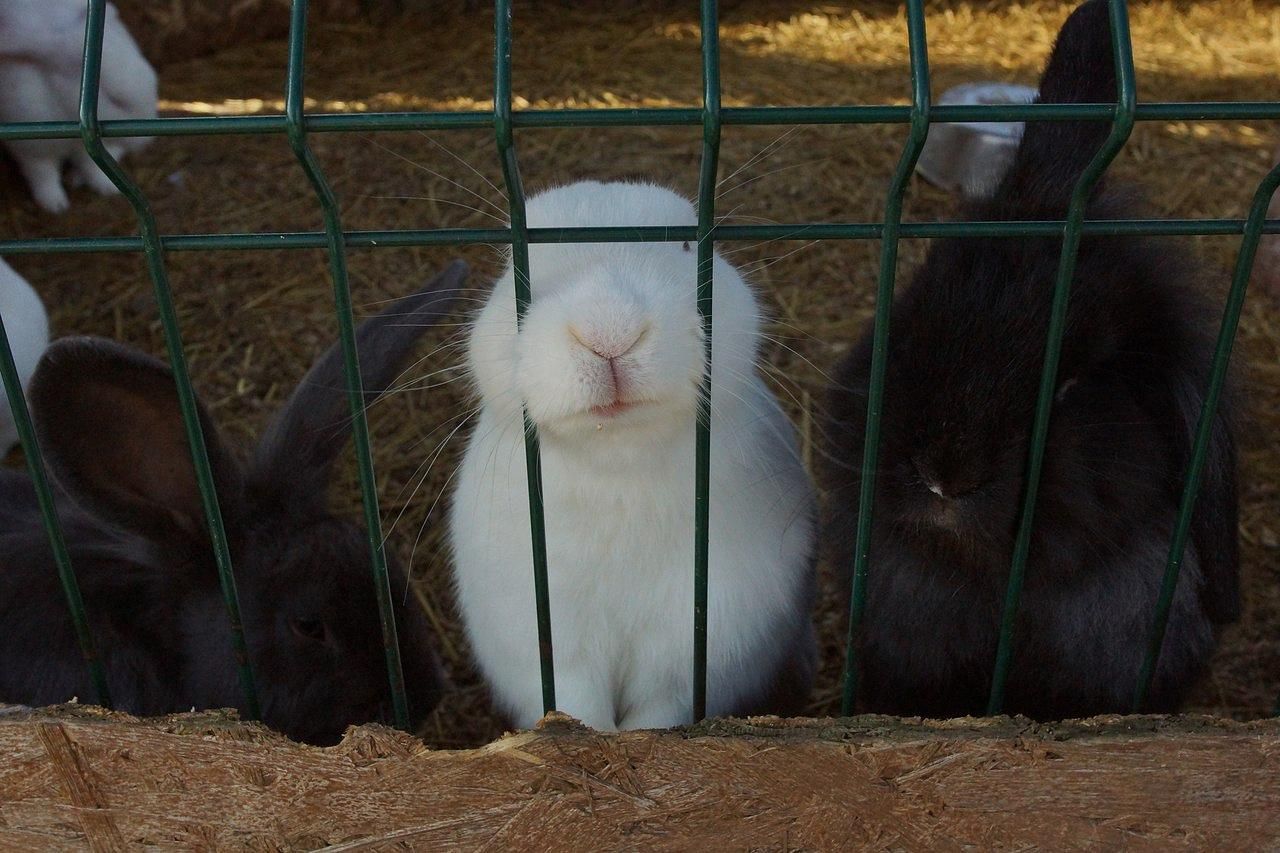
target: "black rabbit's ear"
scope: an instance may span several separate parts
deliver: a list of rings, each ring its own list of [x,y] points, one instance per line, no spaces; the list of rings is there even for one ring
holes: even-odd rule
[[[1101,147],[1112,129],[1110,121],[1027,121],[1021,143],[1003,190],[1007,198],[1021,199],[1030,204],[1042,203],[1065,205],[1080,175]],[[1038,103],[1117,103],[1117,78],[1113,55],[1109,0],[1087,0],[1071,14],[1060,31],[1040,82]]]
[[[184,539],[208,542],[204,513],[172,372],[162,361],[109,340],[78,336],[57,341],[46,351],[31,380],[29,394],[41,447],[54,476],[80,504],[98,516],[157,541]],[[195,402],[223,515],[234,517],[242,501],[242,480],[236,459],[226,448],[203,406]]]
[[[351,420],[341,346],[335,344],[326,351],[307,373],[261,439],[250,467],[255,490],[294,497],[303,496],[309,501],[321,499],[328,484],[332,463],[346,442],[350,432]],[[366,407],[383,394],[398,377],[404,361],[421,335],[450,312],[461,292],[469,268],[457,260],[414,295],[397,300],[379,314],[365,321],[356,329],[356,343]]]

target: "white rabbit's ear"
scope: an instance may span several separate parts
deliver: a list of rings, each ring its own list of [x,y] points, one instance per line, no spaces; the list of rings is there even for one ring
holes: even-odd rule
[[[29,393],[41,448],[53,474],[79,504],[100,517],[157,541],[169,542],[178,539],[208,542],[204,513],[172,371],[161,361],[115,342],[99,338],[79,337],[58,340],[49,348],[33,375]],[[228,526],[233,525],[243,501],[242,476],[234,456],[228,452],[202,404],[195,402],[220,504]]]
[[[283,494],[306,503],[323,500],[333,462],[349,437],[351,421],[341,347],[336,343],[321,356],[299,384],[263,436],[253,456],[249,474],[256,492]],[[467,264],[456,260],[418,293],[395,301],[356,329],[356,343],[366,407],[383,394],[400,374],[403,363],[422,334],[448,315],[460,295],[468,273]]]

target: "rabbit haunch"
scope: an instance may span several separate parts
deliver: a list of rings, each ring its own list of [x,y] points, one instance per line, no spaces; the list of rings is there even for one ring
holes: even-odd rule
[[[482,402],[450,506],[458,592],[468,636],[499,708],[525,727],[542,714],[521,407],[540,431],[557,706],[597,729],[672,726],[692,718],[695,427],[700,385],[707,370],[703,331],[696,304],[697,247],[680,244],[561,244],[530,247],[532,303],[517,333],[513,274],[509,265],[474,322],[469,344],[469,367]],[[803,702],[812,679],[816,653],[810,617],[814,579],[814,495],[798,457],[793,428],[755,371],[761,321],[754,294],[734,268],[717,255],[714,261],[714,363],[711,369],[712,419],[708,713],[717,714],[794,710]],[[682,225],[696,221],[691,203],[667,189],[647,184],[582,182],[544,192],[528,201],[531,227]]]

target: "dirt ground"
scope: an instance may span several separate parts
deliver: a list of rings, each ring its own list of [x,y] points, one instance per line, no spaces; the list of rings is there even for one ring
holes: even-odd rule
[[[335,334],[325,256],[317,250],[171,253],[171,276],[196,384],[229,434],[247,440]],[[457,419],[469,404],[457,370],[459,325],[436,333],[425,353],[436,378],[378,404],[371,417],[385,525],[415,572],[414,590],[439,629],[441,650],[456,686],[424,734],[435,747],[473,747],[500,734],[462,639],[442,549],[444,491],[464,441]],[[530,1],[516,3],[515,88],[518,106],[552,107],[697,105],[701,86],[695,4],[572,4]],[[880,2],[727,1],[722,4],[725,105],[905,103],[908,91],[905,22],[896,5]],[[1246,719],[1269,713],[1280,683],[1280,446],[1272,439],[1280,422],[1280,332],[1276,304],[1255,292],[1245,310],[1236,360],[1249,398],[1241,462],[1245,619],[1225,633],[1210,675],[1195,696],[1190,710]],[[380,25],[313,20],[307,90],[314,110],[488,109],[492,84],[492,10],[465,13],[447,4],[429,16]],[[725,129],[720,208],[728,222],[876,221],[905,132],[900,127]],[[462,131],[427,134],[317,134],[313,142],[342,202],[345,227],[354,229],[492,225],[503,218],[500,172],[489,133]],[[859,333],[872,307],[878,248],[874,241],[812,243],[781,241],[721,248],[751,276],[774,315],[764,367],[799,423],[808,423],[828,370]],[[150,196],[164,233],[319,230],[320,211],[282,136],[163,138],[127,164]],[[1270,0],[1161,0],[1131,4],[1140,97],[1147,100],[1274,100],[1280,71],[1280,6]],[[1114,170],[1138,182],[1159,217],[1241,217],[1280,137],[1274,122],[1140,124]],[[961,82],[988,79],[1034,84],[1068,3],[1005,4],[943,0],[927,5],[934,94]],[[517,134],[522,168],[531,189],[580,178],[649,177],[695,194],[700,145],[698,128],[526,130]],[[57,334],[103,333],[161,354],[162,340],[140,256],[13,256],[9,260],[45,296]],[[163,108],[169,114],[273,113],[282,108],[286,46],[272,40],[161,68]],[[136,224],[124,200],[76,194],[71,212],[54,219],[36,209],[10,165],[0,161],[0,234],[24,237],[135,233]],[[458,252],[435,248],[352,250],[350,264],[357,310],[372,314],[381,300],[407,292]],[[818,615],[825,661],[810,711],[819,717],[838,710],[841,606],[827,585]],[[941,220],[954,212],[955,199],[917,181],[909,190],[906,220]],[[1239,238],[1196,238],[1193,242],[1225,289]],[[479,287],[501,267],[497,247],[473,247],[460,253],[472,262]],[[358,517],[358,489],[349,466],[332,494],[336,505]],[[927,248],[921,240],[903,242],[901,281]]]

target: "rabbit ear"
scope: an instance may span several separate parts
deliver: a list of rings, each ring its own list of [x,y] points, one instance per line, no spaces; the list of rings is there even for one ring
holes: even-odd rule
[[[256,490],[320,499],[328,483],[332,463],[348,439],[351,421],[341,347],[336,343],[323,354],[304,377],[260,441],[251,463],[251,477]],[[467,265],[459,259],[429,282],[421,292],[398,300],[356,328],[356,343],[366,407],[382,395],[400,374],[401,365],[421,335],[449,313],[460,294],[468,272]]]
[[[1049,203],[1055,206],[1065,205],[1080,175],[1101,147],[1111,130],[1110,121],[1027,121],[1020,146],[1003,189],[1005,198],[1020,199],[1029,204]],[[1060,31],[1040,83],[1038,103],[1116,103],[1117,79],[1113,56],[1108,0],[1087,0],[1071,14]]]
[[[77,502],[100,517],[159,542],[179,538],[208,542],[204,514],[172,372],[159,360],[109,340],[86,337],[64,338],[52,344],[38,365],[28,391],[43,453],[55,476]],[[242,482],[238,464],[225,447],[206,411],[197,399],[196,406],[220,503],[229,524],[242,503]]]

